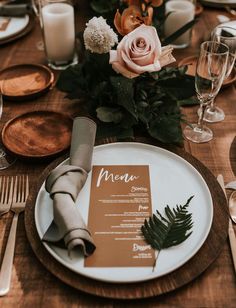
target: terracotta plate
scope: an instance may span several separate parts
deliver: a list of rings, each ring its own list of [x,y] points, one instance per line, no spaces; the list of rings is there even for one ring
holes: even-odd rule
[[[44,158],[58,154],[70,146],[72,123],[72,119],[65,115],[51,111],[37,111],[23,114],[7,122],[2,131],[2,142],[9,151],[23,158]]]
[[[188,65],[188,68],[186,73],[191,76],[195,76],[196,67],[197,61],[197,57],[195,56],[190,56],[192,57],[188,57],[179,61],[178,66]],[[230,75],[223,83],[223,87],[225,87],[231,85],[236,79],[236,72],[235,68],[234,68]]]
[[[0,71],[0,83],[1,91],[4,97],[8,99],[14,100],[31,99],[36,97],[42,94],[46,91],[51,87],[54,80],[54,75],[50,69],[45,66],[36,64],[22,64],[18,65],[11,66]]]

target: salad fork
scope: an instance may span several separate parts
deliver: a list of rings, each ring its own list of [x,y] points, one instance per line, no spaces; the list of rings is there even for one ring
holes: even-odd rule
[[[8,212],[10,209],[12,201],[13,185],[13,178],[9,176],[1,176],[0,179],[0,216],[1,216]]]
[[[5,252],[2,263],[0,273],[0,296],[3,296],[7,294],[10,288],[11,276],[13,262],[15,245],[17,225],[19,214],[24,211],[27,199],[29,192],[29,186],[28,175],[20,175],[15,177],[13,189],[13,198],[12,203],[11,210],[14,214],[8,239]]]

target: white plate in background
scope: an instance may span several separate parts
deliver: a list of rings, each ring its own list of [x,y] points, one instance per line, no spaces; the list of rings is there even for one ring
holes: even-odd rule
[[[29,23],[29,15],[25,15],[24,17],[6,17],[0,16],[0,25],[4,20],[9,19],[11,19],[10,20],[6,28],[6,30],[2,31],[0,31],[0,40],[8,38],[20,32],[26,28]]]

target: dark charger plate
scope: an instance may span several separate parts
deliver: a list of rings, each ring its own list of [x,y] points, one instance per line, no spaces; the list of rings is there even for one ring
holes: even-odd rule
[[[35,158],[40,159],[50,157],[60,153],[67,149],[70,145],[72,126],[73,122],[71,118],[63,114],[52,111],[36,111],[23,114],[7,122],[2,131],[2,141],[5,147],[12,153],[22,158]]]

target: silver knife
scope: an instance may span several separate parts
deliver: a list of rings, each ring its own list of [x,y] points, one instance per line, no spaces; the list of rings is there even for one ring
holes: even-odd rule
[[[225,188],[229,189],[236,190],[236,181],[234,181],[227,183],[225,186]]]
[[[229,218],[228,234],[230,243],[232,258],[233,258],[233,262],[235,271],[236,273],[236,238],[233,227],[231,219]],[[224,179],[222,175],[220,174],[217,176],[217,180],[221,187],[226,197],[227,199],[227,197],[224,184]]]

